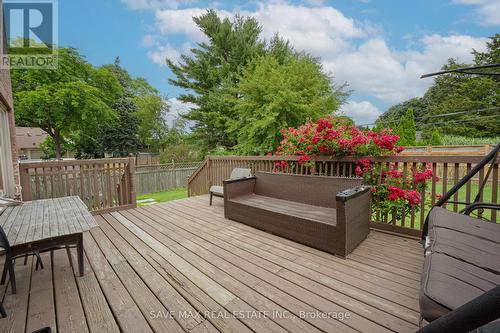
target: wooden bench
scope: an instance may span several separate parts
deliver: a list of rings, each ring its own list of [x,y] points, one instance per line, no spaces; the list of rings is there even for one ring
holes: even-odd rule
[[[224,181],[224,209],[225,217],[330,253],[345,257],[360,243],[367,237],[369,230],[371,195],[367,186],[362,186],[362,178],[348,178],[313,176],[261,172],[257,172],[254,177],[242,179]]]

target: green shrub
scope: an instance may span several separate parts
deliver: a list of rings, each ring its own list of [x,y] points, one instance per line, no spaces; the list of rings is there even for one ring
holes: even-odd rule
[[[438,145],[442,145],[442,139],[440,134],[438,130],[434,130],[432,133],[428,143],[430,144],[428,145],[434,145],[434,146]]]

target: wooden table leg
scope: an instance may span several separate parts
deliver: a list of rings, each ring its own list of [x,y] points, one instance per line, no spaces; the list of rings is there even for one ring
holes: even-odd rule
[[[77,249],[78,263],[79,273],[81,277],[84,276],[84,261],[83,254],[84,256],[83,243],[83,233],[79,233],[77,237]]]

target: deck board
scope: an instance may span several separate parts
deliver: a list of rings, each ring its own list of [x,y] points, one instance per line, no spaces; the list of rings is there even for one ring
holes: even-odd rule
[[[208,196],[200,196],[130,210],[111,213],[95,217],[100,227],[84,234],[85,256],[85,276],[79,277],[72,268],[64,249],[44,256],[45,270],[35,272],[32,257],[25,266],[22,259],[15,264],[19,294],[12,295],[9,286],[0,286],[0,294],[10,317],[0,320],[0,332],[28,332],[48,325],[56,332],[317,332],[414,332],[418,327],[418,299],[420,274],[423,261],[421,248],[416,240],[374,231],[346,260],[329,254],[223,218],[222,200],[214,199],[214,206],[208,206]],[[317,317],[326,313],[348,315],[343,320]],[[60,220],[61,228],[74,228],[74,222],[85,225],[85,221],[70,221],[70,227]],[[72,262],[76,262],[76,252],[72,250]],[[44,226],[39,232],[47,233]]]

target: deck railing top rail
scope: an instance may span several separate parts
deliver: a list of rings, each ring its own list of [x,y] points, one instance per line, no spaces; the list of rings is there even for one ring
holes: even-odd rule
[[[99,213],[114,210],[136,207],[135,178],[135,157],[128,158],[117,158],[105,159],[26,162],[19,163],[20,178],[22,197],[24,201],[71,196],[79,196],[91,211]]]

